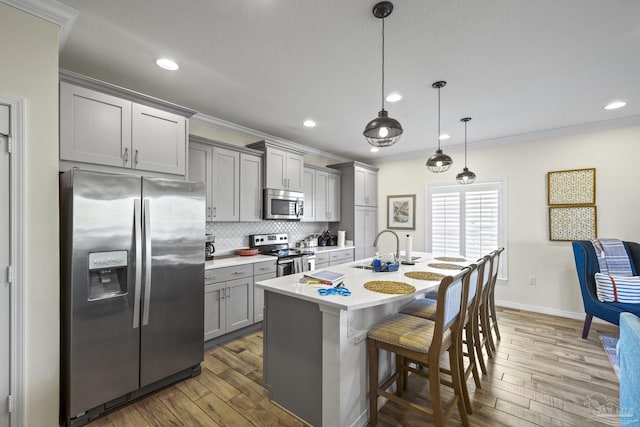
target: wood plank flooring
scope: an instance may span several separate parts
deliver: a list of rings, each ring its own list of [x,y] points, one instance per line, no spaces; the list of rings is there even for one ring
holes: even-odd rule
[[[508,309],[497,308],[502,339],[498,344],[496,358],[488,359],[488,373],[482,377],[482,388],[476,389],[471,378],[468,383],[472,401],[473,414],[469,418],[471,426],[610,426],[605,419],[596,417],[595,405],[607,401],[618,403],[619,383],[597,335],[618,336],[618,327],[594,323],[588,340],[581,339],[582,322],[548,315]],[[269,401],[267,392],[262,386],[262,333],[258,332],[206,352],[201,375],[170,387],[93,422],[90,427],[141,426],[301,426],[305,424]],[[427,426],[432,424],[414,413],[390,402],[380,409],[378,425],[383,427],[396,426]],[[408,394],[416,403],[429,405],[428,385],[414,375],[410,377]],[[455,411],[450,425],[462,425]]]

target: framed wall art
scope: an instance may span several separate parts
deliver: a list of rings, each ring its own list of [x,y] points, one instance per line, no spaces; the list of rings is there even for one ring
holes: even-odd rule
[[[585,240],[597,237],[597,211],[596,206],[563,206],[561,207],[549,207],[549,239],[553,241],[562,241]]]
[[[415,230],[415,195],[391,195],[387,197],[388,201],[387,224],[387,229],[398,229]]]
[[[588,168],[586,169],[580,169],[556,171],[548,172],[547,176],[548,192],[548,206],[554,206],[579,205],[592,205],[596,203],[596,168]]]

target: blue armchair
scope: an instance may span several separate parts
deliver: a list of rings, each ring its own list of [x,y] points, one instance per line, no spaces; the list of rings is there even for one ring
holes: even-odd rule
[[[597,295],[594,274],[600,271],[594,248],[590,241],[573,241],[572,243],[576,267],[579,281],[586,315],[583,329],[582,338],[587,338],[593,316],[595,316],[608,322],[619,325],[619,317],[621,312],[631,312],[640,317],[640,304],[620,303],[603,303],[598,300]],[[625,247],[630,257],[633,271],[635,275],[640,269],[640,244],[632,242],[624,242]]]

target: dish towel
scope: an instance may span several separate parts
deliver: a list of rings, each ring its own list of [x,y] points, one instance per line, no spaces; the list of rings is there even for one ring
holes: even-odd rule
[[[294,258],[293,261],[293,273],[299,273],[303,271],[303,267],[302,258],[300,257],[298,258]]]
[[[591,242],[594,247],[600,270],[600,273],[608,275],[625,276],[633,276],[632,268],[630,262],[629,256],[621,240],[615,239],[591,239]]]

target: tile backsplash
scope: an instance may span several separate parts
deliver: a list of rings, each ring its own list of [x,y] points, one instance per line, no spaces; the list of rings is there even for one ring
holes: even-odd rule
[[[274,221],[263,221],[259,222],[208,222],[206,225],[206,233],[215,235],[215,256],[233,254],[234,250],[240,248],[249,246],[249,235],[256,234],[283,233],[288,233],[290,244],[294,248],[296,243],[311,234],[320,233],[329,229],[328,223],[314,222]]]

